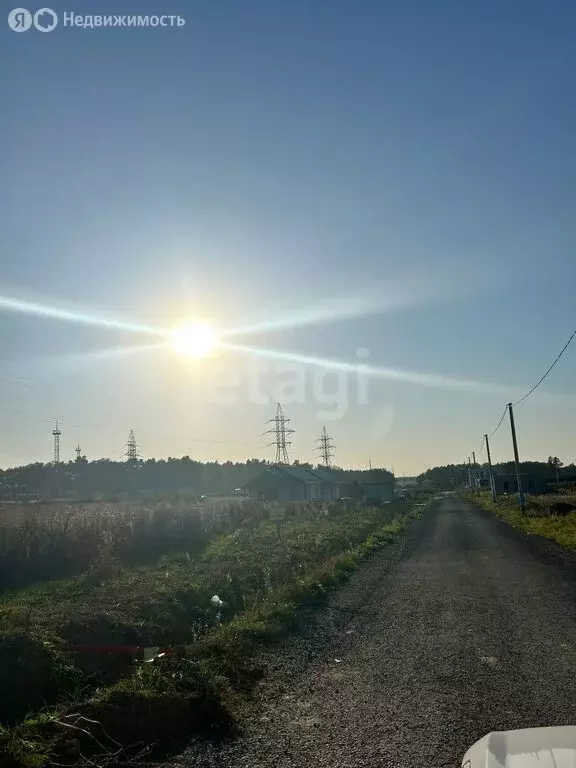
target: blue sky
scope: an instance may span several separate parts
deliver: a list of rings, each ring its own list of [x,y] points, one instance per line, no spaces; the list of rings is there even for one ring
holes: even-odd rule
[[[146,456],[190,455],[202,459],[274,457],[260,435],[274,410],[273,398],[285,377],[305,377],[304,390],[285,405],[294,427],[292,455],[306,461],[325,421],[342,465],[380,464],[410,474],[434,465],[464,460],[496,425],[505,402],[518,396],[541,376],[575,327],[576,245],[575,227],[576,151],[574,4],[567,2],[291,2],[155,2],[52,3],[57,13],[182,14],[187,24],[179,29],[71,29],[15,34],[3,23],[0,40],[2,116],[1,296],[163,328],[196,318],[226,329],[323,311],[324,321],[238,337],[244,346],[354,363],[358,347],[368,349],[372,366],[495,385],[469,388],[433,386],[417,377],[371,377],[366,404],[349,393],[345,414],[326,420],[313,388],[319,368],[299,362],[303,372],[279,370],[268,357],[268,402],[256,402],[243,377],[226,404],[213,397],[213,382],[253,370],[254,355],[222,350],[206,360],[190,362],[164,350],[93,357],[90,353],[150,342],[138,334],[5,310],[0,312],[0,465],[50,459],[52,419],[62,419],[62,453],[71,457],[78,439],[90,457],[119,455],[132,427]],[[559,456],[576,461],[576,345],[516,415],[521,457]],[[494,438],[494,459],[511,457],[510,434],[502,428]]]

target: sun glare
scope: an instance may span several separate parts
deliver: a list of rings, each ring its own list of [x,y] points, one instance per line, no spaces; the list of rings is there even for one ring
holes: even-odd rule
[[[187,322],[173,330],[169,336],[169,343],[173,350],[185,357],[200,359],[207,356],[215,349],[218,344],[218,337],[214,328],[206,324],[197,322]]]

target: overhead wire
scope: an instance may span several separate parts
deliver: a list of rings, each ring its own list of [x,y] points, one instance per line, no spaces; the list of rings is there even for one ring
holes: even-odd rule
[[[16,418],[32,421],[43,422],[53,422],[57,419],[63,424],[74,428],[103,430],[112,433],[125,433],[130,430],[124,427],[115,427],[92,423],[79,423],[67,420],[59,416],[51,416],[29,413],[0,407],[0,412]],[[206,439],[192,437],[178,433],[167,432],[154,430],[154,431],[138,429],[138,433],[154,437],[159,437],[188,440],[193,443],[202,444],[255,446],[260,444],[253,441]],[[12,378],[0,375],[0,382],[24,387],[30,390],[37,390],[42,387],[54,385],[40,379],[25,377]],[[10,393],[8,398],[25,402],[26,398]],[[74,392],[59,390],[58,395],[76,396]],[[7,394],[3,394],[4,399]]]
[[[560,359],[566,350],[573,339],[576,335],[576,330],[574,330],[566,343],[554,361],[545,373],[535,385],[521,398],[512,404],[515,406],[521,403],[529,397],[537,388],[541,384],[557,363]]]
[[[500,427],[504,419],[508,409],[508,406],[506,405],[503,412],[501,417],[495,429],[490,433],[489,438],[493,437],[496,433]]]
[[[177,439],[185,439],[195,443],[210,444],[226,444],[249,445],[257,445],[249,441],[220,440],[208,439],[192,438],[188,435],[157,431],[142,430],[138,429],[139,433],[151,436],[156,436],[169,437]],[[124,428],[114,427],[91,423],[79,423],[60,418],[61,426],[67,426],[86,429],[99,429],[113,433],[124,433],[130,430]],[[34,414],[28,414],[14,410],[0,408],[0,412],[14,417],[32,421],[45,422],[53,423],[56,416],[46,416]]]
[[[477,451],[473,452],[478,456],[476,457],[480,456],[484,448],[484,437],[482,437],[482,441],[480,447]]]
[[[511,404],[515,406],[523,402],[539,387],[558,362],[572,341],[576,336],[576,329],[571,334],[568,340],[553,362],[544,374],[532,388],[522,397],[513,403]],[[491,439],[499,429],[505,417],[508,410],[508,403],[504,409],[501,417],[496,427],[488,436]],[[484,447],[484,438],[483,440],[481,449],[479,454]]]

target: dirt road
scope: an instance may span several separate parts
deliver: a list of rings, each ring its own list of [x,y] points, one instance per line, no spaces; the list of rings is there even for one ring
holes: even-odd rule
[[[520,727],[576,723],[576,569],[570,557],[564,557],[553,545],[527,537],[456,497],[446,496],[414,526],[404,550],[399,553],[381,552],[355,574],[350,583],[333,595],[328,605],[311,624],[306,634],[275,652],[275,679],[261,687],[258,712],[242,738],[227,746],[193,745],[176,761],[183,766],[354,768],[361,766],[394,766],[409,768],[459,767],[464,751],[487,731]]]

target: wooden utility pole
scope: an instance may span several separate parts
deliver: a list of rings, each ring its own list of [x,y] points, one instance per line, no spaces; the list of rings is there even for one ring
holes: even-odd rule
[[[485,434],[485,441],[487,453],[489,480],[492,497],[493,502],[496,502],[497,498],[496,494],[495,483],[493,475],[490,450],[488,436],[489,435]]]
[[[470,488],[472,488],[472,484],[471,465],[471,460],[469,456],[468,458],[468,483]]]
[[[480,495],[479,476],[479,472],[478,472],[476,460],[475,451],[472,452],[472,456],[474,471],[474,481],[476,486],[477,494],[478,498]]]
[[[508,402],[508,408],[509,412],[512,437],[514,454],[514,460],[519,500],[520,508],[523,515],[525,511],[525,502],[521,479],[520,472],[518,451],[516,433],[513,412],[513,404]]]

